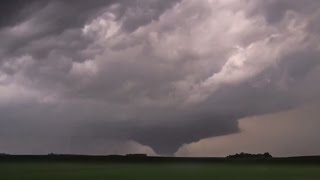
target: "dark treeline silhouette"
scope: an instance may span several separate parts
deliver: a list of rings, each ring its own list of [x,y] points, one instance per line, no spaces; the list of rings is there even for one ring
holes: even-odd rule
[[[147,157],[147,154],[126,154],[126,157],[139,158],[143,158]]]
[[[145,154],[126,154],[127,157],[146,157],[149,155]]]
[[[243,152],[239,154],[231,155],[227,156],[228,159],[268,159],[273,158],[271,154],[270,156],[270,153],[267,152],[263,154],[257,154],[243,153]]]
[[[10,155],[4,154],[0,155],[0,162],[76,162],[85,163],[89,162],[108,163],[146,163],[150,164],[155,163],[276,163],[276,164],[280,163],[301,164],[305,163],[309,164],[311,163],[320,165],[320,156],[291,157],[273,158],[269,153],[261,154],[254,154],[242,153],[234,155],[231,155],[225,158],[217,157],[202,157],[198,158],[190,157],[172,157],[150,156],[143,154],[114,155],[100,156],[76,155],[72,155],[54,154],[53,153],[46,155]]]

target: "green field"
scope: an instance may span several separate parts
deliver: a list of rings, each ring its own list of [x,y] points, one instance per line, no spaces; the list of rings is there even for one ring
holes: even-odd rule
[[[157,164],[135,163],[127,164],[121,163],[117,164],[105,163],[56,163],[27,163],[29,162],[17,163],[0,163],[0,180],[68,180],[72,179],[81,180],[157,180],[175,180],[179,179],[188,180],[268,180],[320,180],[320,166],[314,165],[285,165],[263,164],[230,164],[226,163],[198,164]]]

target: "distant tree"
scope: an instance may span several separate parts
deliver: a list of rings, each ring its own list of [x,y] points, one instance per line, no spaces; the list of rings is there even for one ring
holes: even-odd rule
[[[269,153],[267,152],[263,154],[264,158],[272,158],[272,155]]]
[[[227,156],[227,158],[232,159],[268,159],[273,157],[267,152],[263,154],[255,154],[245,153],[241,152],[240,154],[231,155]]]

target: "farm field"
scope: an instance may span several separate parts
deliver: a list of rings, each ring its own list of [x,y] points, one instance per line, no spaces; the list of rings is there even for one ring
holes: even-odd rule
[[[0,162],[0,180],[68,180],[72,179],[81,180],[141,180],[175,180],[179,179],[188,180],[269,180],[316,180],[320,179],[320,165],[298,165],[276,164],[257,164],[251,163],[247,164],[217,163],[100,163],[94,163],[92,162],[88,163],[56,162]]]

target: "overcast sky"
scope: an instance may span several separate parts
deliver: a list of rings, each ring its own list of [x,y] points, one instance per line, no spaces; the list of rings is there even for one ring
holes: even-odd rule
[[[18,154],[72,153],[83,154],[108,154],[147,153],[152,155],[203,156],[223,156],[240,151],[253,152],[263,152],[268,151],[279,156],[320,154],[320,143],[316,140],[320,135],[317,129],[320,125],[320,78],[320,0],[314,0],[89,0],[1,0],[0,5],[0,152]]]

